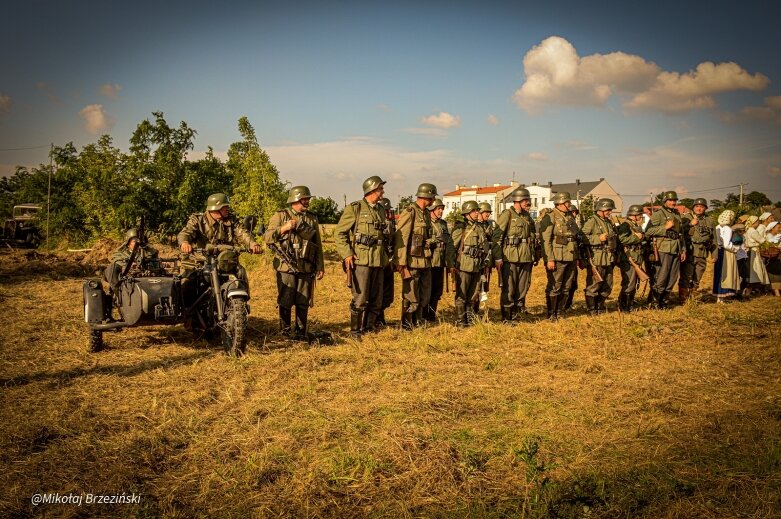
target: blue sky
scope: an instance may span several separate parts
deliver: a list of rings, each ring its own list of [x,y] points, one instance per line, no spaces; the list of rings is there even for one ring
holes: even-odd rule
[[[108,132],[123,150],[136,124],[159,109],[172,126],[183,120],[197,131],[194,158],[212,145],[219,157],[238,136],[237,119],[246,114],[284,179],[340,201],[359,197],[362,179],[377,173],[387,180],[391,199],[412,192],[419,182],[433,181],[443,193],[459,183],[525,182],[566,182],[604,177],[631,203],[662,189],[678,189],[682,195],[721,198],[739,182],[781,200],[781,34],[775,26],[781,11],[775,2],[710,2],[600,3],[598,8],[583,2],[378,3],[364,2],[132,2],[6,2],[0,28],[0,161],[0,173],[9,174],[17,164],[32,165],[47,161],[47,149],[8,150],[74,142],[79,148]]]

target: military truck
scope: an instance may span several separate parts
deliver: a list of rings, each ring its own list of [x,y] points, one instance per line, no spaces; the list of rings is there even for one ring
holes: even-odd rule
[[[12,246],[36,248],[42,239],[36,224],[36,217],[42,207],[37,204],[21,204],[13,207],[12,216],[6,219],[3,227],[2,238],[4,242]]]

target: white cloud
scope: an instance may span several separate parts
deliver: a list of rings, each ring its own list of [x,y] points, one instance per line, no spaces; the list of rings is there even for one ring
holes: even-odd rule
[[[113,122],[104,109],[102,105],[98,104],[92,104],[84,107],[79,113],[80,117],[85,121],[85,129],[91,134],[96,135],[108,129],[112,126]]]
[[[737,90],[761,90],[769,84],[768,78],[760,73],[752,75],[734,63],[700,63],[695,70],[683,74],[664,71],[657,65],[639,56],[618,52],[580,57],[572,44],[563,38],[553,35],[528,51],[523,60],[526,80],[512,97],[519,107],[532,114],[542,112],[548,105],[604,106],[613,95],[627,99],[623,107],[635,110],[658,110],[668,113],[681,113],[715,106],[714,95]]]
[[[461,123],[461,120],[459,116],[455,116],[446,112],[439,112],[438,114],[434,114],[426,117],[423,117],[419,120],[425,125],[438,128],[447,129],[460,127]]]
[[[421,135],[429,137],[441,138],[447,136],[447,130],[440,128],[423,128],[414,127],[410,128],[405,128],[400,131],[415,135]]]
[[[772,121],[781,124],[781,95],[764,98],[764,106],[751,106],[743,108],[740,113],[746,119]],[[728,116],[728,120],[733,120],[734,118]]]
[[[488,124],[495,126],[499,125],[499,121],[498,117],[493,114],[489,114],[487,118],[486,121],[487,119]]]
[[[122,89],[121,85],[114,83],[116,84],[103,84],[100,88],[100,93],[104,96],[111,99],[117,99],[119,93]]]
[[[0,93],[0,114],[3,113],[9,113],[11,104],[11,100],[10,96],[6,95],[7,94]]]
[[[545,154],[541,152],[532,152],[527,155],[528,159],[536,161],[545,161],[549,160],[549,157]]]

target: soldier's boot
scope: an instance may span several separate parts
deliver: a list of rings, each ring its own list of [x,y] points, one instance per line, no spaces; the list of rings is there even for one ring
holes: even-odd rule
[[[566,295],[566,298],[563,303],[561,310],[563,312],[569,311],[572,307],[574,296],[574,290],[569,290]]]
[[[291,317],[292,312],[291,308],[285,308],[280,306],[278,310],[279,310],[279,318],[280,334],[285,336],[289,336],[291,331]]]
[[[298,305],[296,306],[295,327],[293,340],[308,340],[308,306]]]
[[[634,306],[635,292],[631,293],[626,295],[626,310],[629,314],[630,313],[634,311]]]
[[[459,327],[468,327],[470,323],[469,322],[466,307],[466,305],[462,303],[455,303],[456,325]]]
[[[405,330],[411,330],[413,327],[413,314],[409,311],[410,303],[406,300],[402,300],[401,326]]]
[[[511,308],[507,308],[503,306],[500,307],[501,318],[501,322],[503,323],[507,323],[511,321],[512,320],[512,316]]]
[[[680,305],[684,305],[686,303],[690,296],[691,291],[689,288],[679,287],[678,296],[678,301]]]
[[[668,305],[667,300],[668,294],[665,290],[664,292],[660,292],[656,293],[655,297],[657,304],[656,308],[661,309],[667,309]]]
[[[546,315],[549,320],[552,316],[552,307],[550,294],[546,293],[545,301],[546,303]]]
[[[656,308],[656,305],[655,300],[656,294],[653,288],[650,288],[648,296],[646,301],[646,305],[650,308]]]
[[[552,321],[557,321],[559,317],[559,311],[560,303],[565,299],[560,295],[550,295],[548,299],[549,299],[550,308],[549,313],[549,319]]]
[[[426,312],[424,314],[424,319],[429,322],[433,323],[437,321],[437,313],[438,301],[434,301],[429,304],[426,308]]]
[[[525,297],[520,300],[516,307],[516,313],[515,317],[517,321],[521,315],[525,315],[529,313],[526,307],[526,299]]]
[[[599,313],[607,313],[606,301],[606,297],[600,295],[595,298],[596,305],[598,314]]]
[[[375,322],[375,326],[387,326],[387,323],[385,319],[385,309],[382,309],[377,316]]]
[[[585,295],[585,299],[586,305],[588,312],[591,316],[593,316],[597,315],[597,307],[596,303],[595,298],[594,296]]]
[[[360,339],[362,331],[363,317],[363,312],[355,312],[351,311],[350,326],[350,337],[356,339]]]
[[[376,331],[377,327],[377,316],[379,315],[367,310],[364,314],[363,323],[363,333],[370,333]]]
[[[412,316],[412,321],[413,327],[418,327],[424,324],[423,312],[423,308],[419,306],[417,310],[413,312],[411,312]]]
[[[516,307],[512,306],[514,307],[510,307],[507,309],[508,313],[509,321],[511,322],[515,320],[516,320]]]

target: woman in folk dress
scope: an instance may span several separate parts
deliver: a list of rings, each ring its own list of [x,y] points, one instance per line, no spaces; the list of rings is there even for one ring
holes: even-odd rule
[[[736,258],[736,248],[731,241],[732,237],[732,231],[731,226],[735,218],[735,213],[730,210],[725,210],[718,216],[718,224],[716,228],[716,238],[718,249],[718,254],[716,263],[714,268],[713,289],[713,294],[717,296],[717,303],[724,303],[727,298],[734,296],[739,286],[739,277]]]

